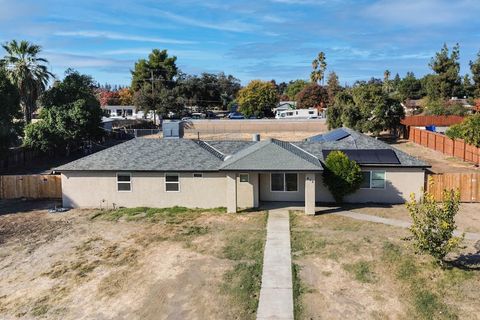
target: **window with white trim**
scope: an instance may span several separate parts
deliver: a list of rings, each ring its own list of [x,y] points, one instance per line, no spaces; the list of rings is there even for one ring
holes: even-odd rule
[[[180,191],[179,178],[179,174],[172,173],[168,173],[166,174],[165,175],[165,191],[168,192],[178,192]]]
[[[193,173],[193,177],[196,178],[202,178],[203,177],[203,173]]]
[[[384,171],[364,171],[362,172],[363,176],[363,180],[360,186],[361,189],[385,189],[386,183],[386,172]]]
[[[249,182],[249,174],[247,173],[241,173],[240,172],[239,177],[240,182]]]
[[[117,173],[117,191],[120,192],[127,192],[131,191],[131,174],[129,173]]]
[[[298,191],[298,174],[296,173],[271,173],[271,191],[280,192],[294,192]]]

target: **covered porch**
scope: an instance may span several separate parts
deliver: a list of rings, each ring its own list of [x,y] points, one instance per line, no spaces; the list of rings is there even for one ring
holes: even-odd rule
[[[315,172],[273,171],[268,172],[228,172],[226,176],[227,181],[226,186],[227,213],[235,213],[240,209],[257,208],[265,206],[275,207],[276,205],[301,207],[307,215],[315,215],[315,208],[316,182]]]

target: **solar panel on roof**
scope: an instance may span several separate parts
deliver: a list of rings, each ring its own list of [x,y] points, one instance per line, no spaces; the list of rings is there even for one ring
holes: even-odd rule
[[[350,133],[349,133],[344,130],[340,128],[339,128],[322,135],[319,135],[309,138],[310,141],[318,142],[333,141],[338,141],[350,136]]]
[[[393,150],[389,149],[360,149],[362,150],[354,149],[350,149],[346,150],[338,150],[345,153],[349,159],[353,160],[360,164],[401,164],[397,156]],[[324,160],[332,150],[322,150]]]
[[[326,141],[338,141],[347,137],[351,135],[347,132],[339,128],[329,132],[323,135],[323,139]]]

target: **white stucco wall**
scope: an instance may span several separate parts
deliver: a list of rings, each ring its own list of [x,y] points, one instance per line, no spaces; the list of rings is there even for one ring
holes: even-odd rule
[[[236,177],[237,185],[237,208],[251,208],[259,206],[258,177],[258,173],[248,172],[239,172]],[[249,175],[249,182],[240,182],[240,174],[244,173]]]
[[[203,173],[203,178],[193,178],[193,173],[180,173],[180,192],[165,192],[164,173],[158,172],[131,172],[132,187],[130,192],[117,192],[116,172],[64,172],[62,176],[63,205],[67,207],[98,208],[107,206],[111,208],[114,202],[116,206],[133,207],[139,206],[158,207],[167,207],[178,206],[206,208],[226,207],[226,182],[225,173]]]
[[[385,189],[361,189],[350,195],[345,198],[345,202],[356,203],[365,203],[369,202],[376,203],[402,203],[409,199],[411,193],[413,192],[419,194],[424,186],[425,173],[424,170],[417,168],[393,168],[363,167],[361,171],[373,170],[386,171],[386,182]],[[327,188],[323,183],[322,174],[316,174],[316,202],[334,202],[333,198]]]

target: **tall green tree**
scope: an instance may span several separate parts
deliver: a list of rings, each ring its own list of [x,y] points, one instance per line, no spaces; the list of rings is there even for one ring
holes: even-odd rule
[[[317,57],[312,61],[312,69],[313,69],[310,76],[311,81],[315,83],[323,83],[325,73],[327,65],[326,61],[326,57],[324,52],[319,52]]]
[[[342,120],[343,125],[364,132],[370,132],[377,135],[384,130],[389,130],[395,134],[400,125],[400,121],[404,116],[404,112],[403,108],[398,100],[389,96],[384,91],[381,82],[371,81],[367,83],[361,82],[356,84],[350,91],[351,97],[354,102],[343,109]]]
[[[342,89],[341,85],[340,84],[339,79],[337,75],[333,70],[332,72],[330,72],[327,78],[327,84],[328,104],[329,106],[333,104],[337,95]]]
[[[300,79],[298,79],[289,82],[285,91],[285,93],[289,98],[291,100],[295,101],[297,97],[298,93],[300,93],[309,83],[308,81]]]
[[[385,70],[384,73],[383,87],[384,91],[388,94],[392,92],[393,90],[393,84],[390,78],[391,73],[389,70]]]
[[[418,99],[422,97],[422,85],[420,81],[415,76],[413,72],[407,72],[405,77],[398,82],[397,90],[398,96],[401,101],[404,101],[408,99]]]
[[[355,128],[354,117],[353,115],[350,115],[351,112],[358,111],[354,104],[353,98],[348,90],[344,90],[337,94],[334,101],[331,105],[327,110],[327,123],[329,130],[336,128],[342,127],[344,125],[351,128]],[[350,122],[350,118],[352,121]]]
[[[276,88],[270,81],[252,80],[249,84],[238,92],[237,100],[239,104],[241,112],[248,117],[252,116],[259,117],[269,116],[272,115],[272,110],[277,104],[279,100]]]
[[[49,80],[53,75],[46,66],[47,60],[38,56],[41,52],[41,47],[25,41],[19,41],[13,40],[2,45],[7,54],[0,60],[0,64],[3,65],[11,82],[16,86],[20,96],[20,106],[26,123],[31,123],[32,115],[36,108],[37,99],[45,89]]]
[[[178,69],[176,65],[177,56],[169,56],[167,50],[153,49],[151,53],[149,54],[148,59],[141,59],[136,62],[134,66],[134,70],[132,72],[132,77],[131,90],[137,91],[147,83],[151,83],[153,78],[155,85],[162,86],[167,86],[172,84],[174,79],[178,74]]]
[[[169,56],[167,50],[153,49],[147,59],[141,59],[136,62],[132,74],[131,88],[134,92],[133,96],[134,104],[141,109],[145,111],[153,111],[164,116],[168,116],[169,109],[178,110],[178,104],[168,106],[170,102],[179,100],[176,88],[176,77],[180,74],[176,64],[177,57],[173,56]]]
[[[0,110],[0,159],[4,158],[7,154],[9,148],[18,137],[20,130],[19,124],[14,121],[16,117],[20,116],[18,89],[10,82],[4,69],[0,67],[0,103],[1,101]]]
[[[480,98],[480,51],[479,51],[475,60],[469,62],[474,87],[474,91],[473,93],[475,97],[476,98]]]
[[[460,70],[460,65],[459,61],[460,55],[459,45],[457,44],[452,48],[451,53],[446,43],[442,48],[430,61],[429,65],[438,77],[437,78],[437,82],[440,98],[447,100],[454,96],[458,96],[461,92],[461,79],[459,74]]]
[[[474,84],[472,84],[471,80],[468,74],[465,74],[463,78],[462,79],[462,95],[468,98],[470,98],[474,96],[475,88]]]
[[[56,83],[53,87],[45,92],[40,99],[41,102],[40,121],[26,125],[24,144],[28,147],[45,152],[52,150],[59,150],[67,155],[77,147],[86,142],[98,140],[103,134],[101,127],[101,122],[102,112],[94,91],[95,86],[92,78],[69,69],[64,80]]]
[[[223,72],[219,74],[203,73],[199,76],[194,76],[187,75],[183,76],[176,82],[179,87],[179,91],[181,96],[187,105],[194,105],[199,107],[204,111],[218,107],[226,110],[229,103],[233,101],[241,86],[239,80],[230,75],[226,76]]]

